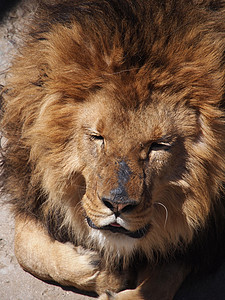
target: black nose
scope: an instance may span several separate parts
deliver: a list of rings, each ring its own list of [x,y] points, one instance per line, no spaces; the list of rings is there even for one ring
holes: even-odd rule
[[[117,200],[109,198],[104,197],[103,196],[102,201],[106,207],[107,207],[117,216],[118,216],[122,213],[129,212],[134,209],[137,205],[137,202],[133,200],[127,199],[117,199]]]

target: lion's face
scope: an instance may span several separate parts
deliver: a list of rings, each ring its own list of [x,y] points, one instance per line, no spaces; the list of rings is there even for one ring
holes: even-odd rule
[[[171,102],[169,106],[170,99],[168,95],[159,94],[151,95],[151,101],[147,101],[129,109],[121,100],[127,95],[123,95],[114,87],[107,87],[88,98],[84,103],[80,104],[77,123],[79,136],[75,138],[79,141],[76,151],[86,184],[86,191],[82,201],[89,227],[93,234],[99,234],[109,237],[118,243],[118,239],[129,237],[132,243],[143,243],[143,239],[151,239],[153,244],[159,227],[164,234],[177,222],[186,219],[183,210],[188,183],[184,188],[184,179],[188,170],[188,150],[198,138],[199,130],[198,119],[194,110],[185,105],[178,102]],[[177,240],[184,229],[181,225],[176,231]]]

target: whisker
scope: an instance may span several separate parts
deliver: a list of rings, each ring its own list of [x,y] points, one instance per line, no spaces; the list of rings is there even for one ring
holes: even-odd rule
[[[168,219],[168,210],[166,206],[160,202],[156,202],[153,204],[157,204],[161,206],[165,209],[166,214],[165,219],[164,227],[165,229]]]

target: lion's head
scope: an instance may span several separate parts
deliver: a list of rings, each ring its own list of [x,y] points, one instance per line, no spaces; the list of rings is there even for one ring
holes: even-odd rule
[[[119,239],[128,237],[128,244],[144,244],[143,240],[147,241],[147,246],[157,244],[160,238],[165,238],[169,231],[174,242],[178,242],[179,237],[185,235],[185,239],[190,239],[192,234],[185,216],[184,207],[190,192],[190,183],[185,179],[190,171],[188,167],[188,149],[193,147],[199,133],[198,119],[194,110],[179,102],[173,103],[172,97],[158,94],[151,95],[151,100],[141,98],[143,102],[139,103],[138,98],[131,104],[129,98],[133,91],[132,83],[129,83],[129,89],[127,93],[115,86],[109,86],[93,95],[81,106],[78,121],[80,127],[78,148],[76,152],[82,165],[82,173],[86,182],[86,191],[82,200],[82,204],[87,215],[87,222],[92,229],[92,235],[99,234],[95,230],[100,230],[101,234],[113,240],[115,244],[119,246]],[[201,205],[201,210],[207,210],[205,201]],[[201,215],[194,222],[201,223]],[[159,231],[162,232],[163,237],[159,237]],[[172,101],[169,107],[167,101]]]
[[[125,18],[116,28],[111,14],[109,23],[103,22],[96,9],[95,19],[90,17],[80,22],[82,11],[77,9],[77,20],[73,19],[69,25],[54,24],[48,29],[41,29],[27,45],[14,65],[5,104],[3,126],[8,142],[6,149],[7,188],[13,199],[21,199],[16,205],[18,211],[30,211],[36,214],[47,224],[52,223],[58,232],[67,230],[78,243],[121,255],[129,256],[136,251],[143,251],[150,259],[154,251],[165,253],[171,248],[190,243],[196,230],[203,227],[217,198],[224,179],[224,124],[221,104],[223,92],[222,43],[221,36],[205,18],[204,31],[197,21],[197,12],[182,18],[184,26],[178,26],[176,30],[168,26],[169,19],[156,19],[153,27],[146,18],[144,31],[140,32],[138,22],[134,24]],[[19,188],[13,190],[15,183]],[[27,204],[21,204],[25,198]]]

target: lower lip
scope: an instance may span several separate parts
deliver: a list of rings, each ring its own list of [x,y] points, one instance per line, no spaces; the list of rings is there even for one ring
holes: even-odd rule
[[[117,227],[122,227],[120,224],[116,223],[110,223],[110,226]]]

